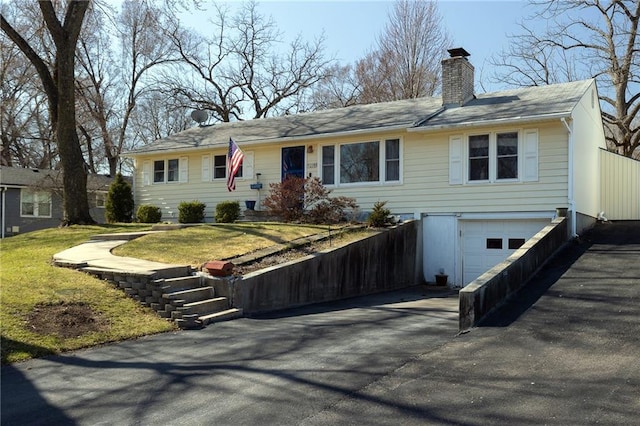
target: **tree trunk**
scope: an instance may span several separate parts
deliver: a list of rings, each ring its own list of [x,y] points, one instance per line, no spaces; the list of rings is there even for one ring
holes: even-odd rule
[[[74,224],[90,224],[95,223],[90,214],[87,192],[87,172],[76,128],[75,103],[74,71],[75,45],[59,46],[56,58],[57,70],[58,108],[58,123],[56,131],[59,152],[63,170],[64,208],[64,220],[63,225]]]

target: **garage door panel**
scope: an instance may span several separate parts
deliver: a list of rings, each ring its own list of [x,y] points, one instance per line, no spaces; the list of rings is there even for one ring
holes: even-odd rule
[[[463,221],[462,230],[462,267],[464,286],[472,281],[494,266],[503,261],[519,247],[522,240],[526,241],[548,224],[550,220],[540,219],[533,220],[505,220]]]

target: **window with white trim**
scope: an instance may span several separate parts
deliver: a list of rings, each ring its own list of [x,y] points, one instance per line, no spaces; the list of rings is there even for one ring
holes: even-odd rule
[[[523,182],[538,181],[538,129],[525,129],[524,130],[465,135],[452,135],[449,139],[449,184],[454,185],[460,185],[466,183]]]
[[[386,139],[388,140],[348,143],[323,146],[321,152],[321,178],[324,185],[344,185],[364,183],[382,183],[399,182],[401,178],[401,157],[400,152],[401,148],[400,139]]]
[[[518,179],[518,132],[510,132],[508,133],[499,133],[496,135],[497,159],[496,172],[498,180],[503,179]]]
[[[399,139],[385,140],[385,181],[400,181],[400,143]]]
[[[27,189],[21,189],[21,216],[26,217],[52,217],[52,200],[50,192],[42,191],[35,191]]]
[[[168,170],[167,175],[167,182],[178,182],[179,180],[179,168],[178,170],[179,160],[177,159],[171,159],[166,161],[168,166],[167,169]]]
[[[156,183],[164,183],[165,181],[165,161],[163,160],[156,160],[158,161],[154,161],[153,182]]]
[[[213,179],[226,179],[227,175],[227,170],[228,166],[227,165],[228,155],[214,155],[214,164],[213,168],[214,172]],[[246,152],[245,154],[245,158],[241,164],[235,177],[238,178],[243,178],[243,167],[246,160]]]
[[[483,180],[489,180],[489,135],[474,135],[469,137],[468,144],[469,172],[468,176],[470,181]]]
[[[105,206],[107,193],[103,192],[96,192],[95,195],[95,207],[100,208],[104,208]]]
[[[329,146],[323,146],[322,149],[322,183],[325,185],[335,185],[335,146],[331,145]]]
[[[215,155],[214,158],[214,165],[213,169],[215,174],[213,175],[214,179],[225,179],[226,177],[227,164],[226,163],[227,159],[227,155]]]
[[[188,157],[179,157],[181,158],[176,158],[161,160],[157,160],[153,161],[153,184],[168,183],[181,182],[183,183],[188,181]]]

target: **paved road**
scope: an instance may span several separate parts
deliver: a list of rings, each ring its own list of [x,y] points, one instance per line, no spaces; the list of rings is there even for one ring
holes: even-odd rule
[[[640,223],[602,224],[578,244],[569,244],[515,300],[469,333],[457,336],[457,300],[451,297],[427,298],[423,288],[213,325],[205,330],[165,334],[2,368],[2,424],[193,424],[240,425],[268,424],[323,425],[327,424],[408,425],[440,424],[475,425],[498,424],[617,425],[640,424]]]

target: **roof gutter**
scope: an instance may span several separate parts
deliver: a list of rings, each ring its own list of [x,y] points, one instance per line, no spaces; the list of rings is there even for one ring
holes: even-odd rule
[[[482,126],[492,126],[508,124],[537,123],[538,122],[551,121],[561,119],[570,118],[571,114],[567,111],[562,113],[558,113],[532,116],[522,117],[516,117],[499,119],[471,121],[452,124],[418,127],[408,128],[407,132],[426,133],[432,133],[444,131],[452,131],[461,128],[466,128]]]

